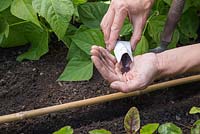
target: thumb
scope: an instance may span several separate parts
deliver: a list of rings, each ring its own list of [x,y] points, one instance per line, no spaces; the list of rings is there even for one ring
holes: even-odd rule
[[[127,84],[124,82],[119,81],[115,81],[111,83],[110,87],[114,89],[121,91],[119,92],[124,92],[125,93],[129,92]]]

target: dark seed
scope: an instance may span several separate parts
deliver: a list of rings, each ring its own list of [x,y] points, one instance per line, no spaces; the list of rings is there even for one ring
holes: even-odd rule
[[[123,55],[121,59],[122,65],[122,70],[121,68],[122,73],[128,72],[130,69],[130,65],[132,61],[131,60],[130,56],[126,53],[124,54]]]

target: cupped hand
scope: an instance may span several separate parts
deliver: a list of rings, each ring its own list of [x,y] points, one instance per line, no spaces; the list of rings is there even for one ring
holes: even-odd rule
[[[101,27],[104,34],[104,38],[106,43],[106,47],[109,51],[114,49],[114,47],[119,36],[120,31],[123,25],[125,18],[128,16],[134,28],[134,30],[133,34],[131,38],[131,45],[133,50],[135,49],[136,45],[139,41],[141,37],[143,29],[145,25],[148,15],[153,4],[154,0],[112,0],[108,10],[104,17],[103,18],[101,23]]]
[[[159,74],[158,67],[158,61],[155,53],[149,53],[134,57],[134,61],[131,63],[130,67],[130,71],[123,73],[121,71],[121,64],[117,63],[117,62],[114,56],[110,54],[107,50],[101,47],[97,46],[93,46],[91,50],[92,57],[92,61],[93,61],[96,67],[105,80],[109,81],[110,83],[111,88],[116,89],[122,92],[130,92],[132,91],[146,88],[150,83],[154,81]]]

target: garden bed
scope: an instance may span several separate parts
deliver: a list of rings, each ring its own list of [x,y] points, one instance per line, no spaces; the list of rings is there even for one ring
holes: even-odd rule
[[[192,106],[200,106],[200,89],[199,91],[200,82],[184,85],[183,85],[135,97],[128,98],[97,105],[73,109],[71,110],[55,113],[31,119],[9,123],[1,124],[0,127],[0,133],[5,134],[18,134],[22,133],[27,134],[49,134],[68,124],[74,128],[75,134],[87,134],[89,130],[95,129],[104,128],[110,131],[114,134],[121,134],[125,133],[123,126],[123,120],[126,113],[133,105],[138,108],[140,112],[142,125],[149,123],[157,122],[159,123],[172,122],[179,126],[183,129],[183,133],[186,134],[190,131],[187,127],[189,127],[199,118],[198,115],[189,115],[188,112]],[[24,48],[0,49],[0,115],[10,114],[17,112],[35,109],[74,101],[98,96],[112,93],[117,91],[110,89],[108,84],[102,78],[96,70],[93,77],[90,81],[78,82],[57,82],[56,80],[62,72],[66,64],[67,49],[62,45],[55,44],[50,47],[50,52],[38,61],[26,61],[21,63],[16,61],[16,56],[25,51]]]

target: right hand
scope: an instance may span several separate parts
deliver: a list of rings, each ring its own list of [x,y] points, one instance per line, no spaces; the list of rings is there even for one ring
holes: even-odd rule
[[[144,27],[146,23],[147,18],[154,1],[155,0],[112,0],[109,8],[107,12],[103,18],[101,23],[101,27],[104,34],[104,39],[106,44],[106,48],[110,51],[114,49],[116,42],[119,36],[120,31],[123,25],[125,18],[128,16],[134,28],[134,30],[133,34],[131,38],[131,45],[133,50],[135,49],[136,45],[139,41],[141,38],[142,32]]]

